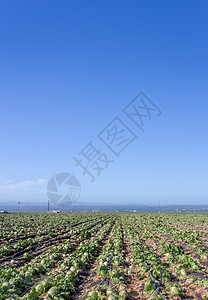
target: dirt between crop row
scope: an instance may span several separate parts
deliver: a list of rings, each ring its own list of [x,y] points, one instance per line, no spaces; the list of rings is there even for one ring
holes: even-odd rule
[[[98,252],[95,258],[89,262],[79,275],[79,277],[75,287],[76,288],[75,292],[71,295],[71,299],[75,300],[80,299],[90,290],[95,286],[100,283],[101,279],[101,278],[97,276],[97,274],[95,270],[97,265],[97,259],[102,252],[103,250],[104,245],[108,242],[110,235],[115,225],[115,222],[113,225],[102,241],[102,242],[99,247]]]
[[[73,254],[74,250],[75,252],[76,250],[82,241],[85,241],[94,239],[99,233],[101,228],[99,228],[99,230],[93,235],[88,239],[89,238],[85,238],[77,242],[73,242],[72,245],[73,248],[72,249],[70,252],[70,254]],[[25,295],[28,291],[29,292],[33,285],[36,284],[42,280],[47,278],[48,277],[47,275],[43,275],[39,277],[31,284],[32,285],[28,287],[21,296]],[[57,264],[55,267],[50,269],[50,272],[55,271],[59,269],[59,267]],[[41,298],[45,299],[46,294],[42,294],[44,295],[41,295]],[[61,253],[62,259],[64,259],[63,253],[62,255]]]

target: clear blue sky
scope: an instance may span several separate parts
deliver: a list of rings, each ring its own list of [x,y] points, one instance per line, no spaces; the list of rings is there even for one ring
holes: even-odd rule
[[[0,126],[1,130],[0,163],[0,201],[9,201],[21,199],[25,201],[46,201],[45,188],[48,180],[55,174],[61,172],[69,172],[78,177],[82,187],[82,195],[80,201],[132,202],[154,204],[160,199],[162,204],[208,204],[208,191],[207,187],[208,173],[208,141],[207,137],[208,127],[207,111],[208,107],[208,1],[139,0],[123,1],[117,0],[95,1],[13,0],[0,0]],[[113,155],[98,138],[97,134],[117,115],[139,136],[122,153],[119,158]],[[115,161],[92,183],[87,175],[83,176],[81,168],[75,166],[74,158],[91,140]],[[136,127],[121,111],[141,90],[162,110],[162,115],[146,123],[145,133]]]

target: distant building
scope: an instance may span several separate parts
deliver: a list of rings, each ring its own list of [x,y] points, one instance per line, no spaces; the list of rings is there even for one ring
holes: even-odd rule
[[[3,214],[8,214],[8,211],[6,210],[1,210],[0,213]]]
[[[49,211],[49,213],[61,213],[61,210],[55,210],[53,211]]]

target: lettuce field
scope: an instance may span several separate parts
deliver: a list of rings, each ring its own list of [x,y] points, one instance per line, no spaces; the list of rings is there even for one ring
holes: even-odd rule
[[[57,214],[37,213],[0,214],[0,299],[107,299],[208,299],[208,218],[207,214],[123,213],[63,213]]]

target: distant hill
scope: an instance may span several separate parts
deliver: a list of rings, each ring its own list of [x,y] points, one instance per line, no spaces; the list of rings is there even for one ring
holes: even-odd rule
[[[59,207],[52,205],[50,206],[50,210],[60,209],[63,211],[121,211],[129,211],[154,212],[159,212],[159,207],[152,205],[130,204],[122,204],[100,203],[81,203],[78,202],[72,205],[74,206],[64,207]],[[163,212],[208,212],[208,205],[160,205],[160,211]],[[20,203],[20,211],[48,211],[47,200],[45,203],[39,202],[41,203]],[[0,210],[17,211],[18,209],[18,204],[14,202],[0,202]]]

